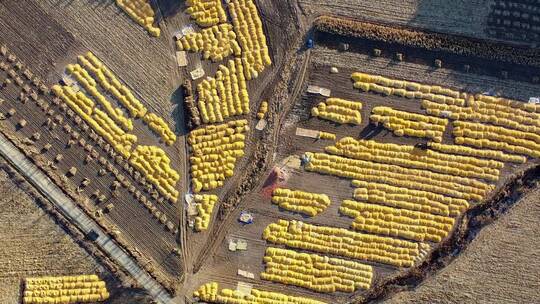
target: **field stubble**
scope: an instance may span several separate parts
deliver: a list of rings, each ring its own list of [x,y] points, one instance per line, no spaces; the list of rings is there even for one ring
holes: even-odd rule
[[[19,297],[22,279],[33,276],[63,275],[76,274],[97,274],[112,282],[109,272],[82,248],[72,240],[38,204],[35,198],[30,196],[16,184],[17,177],[9,174],[2,168],[0,172],[0,191],[2,195],[0,202],[0,224],[2,228],[0,252],[0,283],[1,287],[0,298],[0,303],[15,303]]]

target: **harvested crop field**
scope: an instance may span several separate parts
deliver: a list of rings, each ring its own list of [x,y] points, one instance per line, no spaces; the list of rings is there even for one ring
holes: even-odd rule
[[[539,93],[538,87],[530,82],[530,78],[500,79],[499,70],[492,70],[486,66],[475,65],[476,58],[457,55],[448,60],[439,53],[418,49],[402,49],[398,46],[372,45],[349,38],[316,33],[316,46],[310,52],[306,79],[302,86],[302,94],[296,101],[290,113],[286,115],[280,133],[280,142],[269,168],[281,168],[283,180],[273,184],[271,171],[267,171],[256,187],[225,220],[228,230],[217,247],[214,256],[210,256],[195,275],[191,284],[193,289],[209,280],[219,282],[221,288],[234,288],[238,280],[252,284],[254,288],[278,291],[284,286],[264,280],[256,274],[264,272],[266,265],[260,262],[269,246],[280,248],[295,248],[296,245],[287,246],[275,245],[261,238],[267,226],[280,220],[300,221],[304,223],[350,229],[351,219],[342,214],[339,203],[351,198],[354,189],[349,180],[326,174],[307,172],[300,164],[300,157],[306,152],[324,152],[327,146],[332,145],[332,141],[296,136],[297,127],[334,134],[339,138],[350,137],[386,143],[413,145],[425,142],[425,139],[396,136],[381,126],[377,128],[371,124],[369,115],[376,108],[382,106],[419,114],[424,113],[420,100],[362,92],[354,88],[351,74],[357,72],[431,85],[438,85],[460,91],[479,93],[492,92],[511,99],[524,100]],[[312,117],[312,108],[327,98],[305,92],[307,84],[330,89],[332,97],[362,102],[361,123],[357,125],[346,125]],[[332,203],[321,213],[314,217],[310,217],[288,211],[271,203],[271,190],[278,186],[310,192],[327,194]],[[360,304],[365,300],[380,300],[383,296],[374,297],[372,291],[357,290],[353,295],[341,292],[325,294],[293,286],[286,286],[288,293],[333,303],[346,303],[352,299]],[[363,262],[374,267],[373,283],[376,289],[382,288],[390,278],[407,274],[409,270],[397,268],[383,263]],[[501,190],[503,185],[512,181],[516,172],[521,172],[530,166],[530,161],[525,164],[505,164],[489,198]],[[247,252],[230,252],[228,248],[231,243],[246,239],[249,248]],[[242,212],[248,212],[253,216],[255,223],[250,225],[241,224],[238,219]],[[453,130],[444,131],[442,140],[446,145],[453,142]],[[383,56],[373,57],[371,47],[381,47],[385,52]],[[445,66],[436,68],[432,65],[435,58],[444,58]],[[240,271],[246,271],[255,274],[254,278],[240,277],[236,273]],[[403,52],[406,60],[398,61],[392,56],[397,52]],[[350,43],[349,51],[338,50],[342,43]],[[438,251],[437,243],[430,242],[430,250]],[[459,70],[465,65],[476,67],[467,71]],[[509,69],[509,74],[522,75],[513,70]],[[529,72],[536,68],[523,66]],[[303,253],[313,252],[310,250],[297,250]],[[454,246],[450,243],[444,243],[444,247]],[[425,298],[430,302],[437,298]],[[480,206],[477,202],[470,206]],[[412,294],[411,301],[417,299]]]
[[[178,136],[177,143],[167,147],[139,121],[133,121],[133,132],[140,144],[160,146],[171,160],[171,167],[179,172],[181,177],[178,186],[179,197],[183,197],[189,185],[186,163],[188,155],[185,141],[186,129],[180,86],[189,76],[189,71],[197,66],[197,54],[188,54],[191,66],[181,69],[175,65],[175,44],[171,42],[172,36],[187,25],[190,17],[180,11],[186,8],[182,5],[165,10],[160,4],[158,19],[166,18],[161,24],[163,35],[159,38],[151,38],[111,2],[89,4],[84,1],[59,2],[51,1],[2,2],[2,25],[5,30],[1,41],[8,51],[7,56],[17,56],[14,61],[3,58],[3,67],[0,76],[7,83],[2,88],[3,133],[14,141],[79,203],[81,207],[105,228],[154,276],[171,292],[183,278],[184,259],[198,256],[200,247],[207,240],[205,235],[194,235],[186,224],[181,203],[168,203],[149,185],[132,174],[132,169],[119,159],[106,143],[96,139],[86,124],[74,116],[72,112],[47,92],[41,92],[42,87],[65,81],[65,66],[79,62],[77,56],[86,55],[89,50],[104,63],[133,93],[151,111],[164,119]],[[252,101],[251,111],[256,112],[262,99],[269,97],[272,90],[258,84],[262,82],[276,84],[285,65],[284,58],[289,42],[298,37],[288,37],[278,34],[283,28],[290,28],[293,34],[295,25],[288,13],[281,13],[272,3],[265,3],[259,8],[269,32],[270,52],[273,64],[259,79],[248,84]],[[227,197],[241,178],[235,178],[221,192],[223,197]],[[216,70],[217,64],[204,62],[203,66],[210,77]],[[49,28],[44,35],[32,35],[32,28]],[[23,75],[20,65],[39,78]],[[253,152],[248,144],[245,154],[249,155]],[[244,159],[237,167],[244,167],[248,163]],[[17,78],[17,82],[9,81],[9,77]],[[108,99],[112,96],[100,90]],[[16,20],[10,21],[12,15],[17,15]],[[260,135],[249,135],[254,140]],[[255,121],[249,124],[254,130]],[[48,46],[45,52],[40,46]],[[132,47],[136,40],[137,47]]]
[[[538,188],[527,193],[505,214],[492,223],[482,229],[468,247],[450,264],[431,277],[427,278],[421,285],[410,291],[404,291],[381,303],[433,303],[433,298],[438,303],[535,303],[538,299],[538,275],[540,268],[538,264],[539,248],[533,244],[538,244],[539,226],[539,198],[540,194]]]
[[[517,45],[525,45],[534,46],[538,43],[539,31],[537,24],[538,9],[533,5],[519,1],[484,1],[480,0],[468,1],[464,0],[456,1],[434,0],[408,0],[404,1],[388,0],[374,2],[362,0],[339,0],[330,2],[319,0],[299,0],[300,5],[304,13],[311,18],[315,18],[319,16],[333,16],[346,17],[376,23],[388,24],[394,26],[416,28],[434,32],[467,36],[481,39],[503,41],[510,42]]]
[[[0,178],[7,194],[3,226],[8,227],[14,257],[35,251],[48,258],[38,264],[32,256],[0,261],[1,278],[13,272],[30,273],[83,272],[103,274],[111,292],[110,303],[147,303],[153,296],[158,303],[264,303],[288,297],[288,304],[370,303],[384,301],[480,303],[493,289],[493,302],[530,301],[534,296],[534,266],[528,269],[527,262],[537,254],[535,246],[513,246],[533,241],[540,144],[540,51],[528,42],[537,38],[536,27],[525,33],[522,29],[536,25],[536,9],[530,6],[522,16],[514,1],[354,1],[284,0],[96,1],[10,0],[0,3],[0,134],[6,145],[1,152],[22,173],[33,185],[51,199],[50,203],[30,205],[37,196],[26,190],[6,166]],[[29,218],[33,229],[55,231],[40,237],[14,229],[17,218]],[[65,245],[65,266],[52,265],[54,252]],[[8,299],[17,299],[19,277],[10,280]],[[14,195],[25,196],[30,195],[26,208],[14,209]],[[516,298],[504,280],[522,280]],[[54,216],[59,227],[46,227]],[[49,189],[35,179],[53,183]],[[479,288],[484,281],[491,283],[489,288]],[[510,27],[512,35],[500,34]],[[509,19],[506,8],[515,12]]]
[[[89,133],[76,131],[81,123],[69,118],[65,111],[54,103],[51,96],[41,96],[38,103],[21,101],[19,95],[23,91],[13,83],[2,90],[4,100],[0,106],[3,114],[15,108],[15,112],[2,122],[4,133],[18,137],[21,145],[32,151],[35,161],[48,170],[51,176],[56,176],[59,183],[63,183],[66,189],[76,196],[89,213],[102,212],[101,218],[107,218],[110,231],[118,230],[130,245],[134,251],[148,251],[146,259],[150,258],[157,267],[164,267],[160,271],[173,272],[175,277],[181,273],[180,262],[169,262],[172,250],[176,245],[176,237],[180,214],[176,206],[167,202],[158,205],[157,210],[153,213],[135,196],[144,197],[149,201],[155,190],[150,190],[134,180],[124,168],[111,157],[101,140],[101,144],[93,140]],[[120,177],[125,182],[121,185],[115,186]],[[166,221],[160,220],[162,213],[166,215]],[[129,219],[138,218],[136,224]],[[21,127],[21,121],[25,121],[25,126]],[[166,228],[168,222],[175,223]],[[104,213],[103,209],[111,209]],[[128,190],[133,186],[133,191]]]
[[[159,277],[171,288],[182,276],[182,260],[172,252],[177,246],[181,212],[180,205],[167,202],[152,187],[144,186],[131,175],[132,170],[116,160],[103,140],[96,141],[89,132],[80,131],[81,122],[64,108],[49,94],[42,94],[39,88],[40,80],[29,81],[19,69],[18,74],[24,80],[22,85],[12,83],[1,90],[3,114],[15,109],[10,122],[4,121],[4,131],[23,140],[32,147],[36,161],[48,169],[50,173],[73,194],[90,214],[102,213],[101,219],[111,232],[117,233],[132,253],[139,256],[149,270]],[[134,132],[142,145],[159,145],[170,157],[172,167],[183,173],[185,158],[184,149],[181,144],[185,133],[183,122],[183,111],[175,110],[177,101],[172,94],[178,87],[180,79],[174,68],[173,47],[164,39],[153,39],[137,26],[112,3],[90,5],[83,1],[72,1],[59,4],[54,1],[10,1],[1,3],[3,34],[1,38],[11,53],[47,86],[57,83],[62,79],[66,65],[77,62],[77,57],[91,50],[140,98],[148,109],[164,119],[180,138],[174,145],[167,146],[159,140],[159,136],[138,120],[134,122]],[[51,28],[43,35],[32,35],[33,28]],[[133,41],[145,45],[139,49],[131,47]],[[7,77],[8,69],[3,69],[0,74],[3,80]],[[16,127],[23,119],[26,123],[24,128]],[[39,94],[39,98],[29,97],[33,91]],[[184,191],[184,182],[179,185],[179,191]],[[28,139],[37,135],[33,142],[29,144]],[[68,173],[72,168],[76,168],[76,174]],[[13,14],[17,14],[20,18],[9,18]],[[42,45],[47,45],[47,51],[43,51]],[[3,63],[9,64],[4,56]]]
[[[1,286],[0,303],[18,303],[17,299],[22,292],[21,288],[23,278],[39,276],[94,273],[105,279],[110,287],[117,287],[118,282],[107,269],[102,266],[66,233],[51,216],[41,209],[40,198],[33,197],[20,188],[19,184],[28,187],[20,176],[5,171],[6,164],[2,158],[0,175],[1,207],[0,225],[2,229],[2,245],[0,249],[0,282]]]
[[[442,0],[431,1],[427,0],[408,0],[404,1],[386,0],[375,3],[369,1],[339,0],[330,2],[319,0],[301,0],[299,2],[306,15],[315,17],[323,15],[330,15],[347,17],[379,23],[385,23],[397,26],[417,27],[438,32],[471,36],[481,38],[486,38],[485,29],[488,15],[490,11],[490,5],[492,1],[485,1],[479,0],[469,1],[463,0],[450,2]]]

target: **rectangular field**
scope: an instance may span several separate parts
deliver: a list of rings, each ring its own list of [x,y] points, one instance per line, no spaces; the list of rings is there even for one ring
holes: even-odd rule
[[[488,38],[485,32],[487,19],[491,4],[495,1],[483,1],[479,0],[469,1],[459,1],[451,2],[443,0],[384,0],[375,2],[364,0],[339,0],[335,1],[313,0],[301,0],[300,5],[307,15],[314,17],[322,15],[329,15],[354,18],[379,23],[391,24],[395,26],[405,26],[416,27],[437,32],[470,36],[480,38]]]
[[[215,254],[196,275],[190,287],[194,289],[204,282],[215,281],[224,287],[235,289],[237,280],[247,282],[259,288],[318,299],[332,303],[344,303],[353,298],[360,300],[367,293],[361,289],[352,295],[340,292],[329,294],[317,293],[304,288],[282,285],[262,280],[258,275],[265,270],[263,260],[267,246],[283,247],[262,240],[263,231],[268,225],[280,219],[301,221],[305,223],[329,226],[349,229],[352,219],[341,214],[338,209],[342,200],[352,198],[354,188],[349,179],[309,172],[284,165],[284,160],[293,155],[299,157],[305,152],[323,152],[326,146],[333,145],[332,141],[319,140],[295,135],[297,127],[333,133],[339,138],[373,139],[379,142],[413,145],[426,140],[409,137],[397,137],[384,128],[371,126],[369,116],[375,106],[385,106],[408,112],[424,113],[419,100],[361,92],[353,87],[351,73],[360,72],[432,85],[438,85],[466,92],[495,92],[509,98],[524,100],[539,93],[537,86],[530,83],[498,78],[491,75],[484,75],[481,69],[468,73],[445,67],[436,69],[425,64],[431,60],[430,54],[417,51],[412,62],[407,60],[399,62],[387,57],[375,58],[356,49],[356,45],[352,45],[353,51],[338,51],[336,41],[317,40],[317,45],[311,52],[307,81],[304,85],[304,91],[308,84],[331,89],[331,96],[362,102],[362,123],[358,125],[343,125],[312,117],[311,109],[327,98],[307,93],[303,93],[287,117],[282,127],[278,152],[272,164],[282,169],[286,177],[278,186],[328,195],[332,204],[316,217],[308,217],[286,211],[271,203],[269,194],[263,188],[264,180],[259,181],[259,187],[244,200],[224,224],[229,228]],[[399,269],[385,264],[361,261],[374,267],[374,285],[405,270]],[[510,179],[514,174],[526,168],[528,164],[507,164],[501,172],[499,181],[494,185],[498,188]],[[248,251],[231,252],[227,249],[229,241],[238,239],[248,240]],[[255,224],[243,225],[237,219],[242,211],[250,212],[253,216]],[[246,270],[255,274],[254,279],[237,276],[237,270]],[[446,130],[442,143],[453,144],[451,130]],[[473,63],[475,59],[463,57],[459,59],[462,64]],[[330,73],[332,67],[338,68],[338,73]],[[429,242],[430,246],[434,247],[438,244]]]
[[[79,203],[113,233],[142,264],[171,289],[182,276],[182,259],[173,252],[178,246],[180,221],[182,212],[181,203],[171,203],[162,199],[156,189],[133,174],[133,169],[122,161],[110,156],[110,147],[101,140],[96,141],[96,137],[73,116],[73,112],[60,103],[54,101],[52,94],[43,94],[31,82],[40,83],[49,86],[61,80],[66,64],[77,63],[77,56],[90,51],[95,52],[114,73],[127,85],[149,110],[161,116],[172,129],[179,128],[180,136],[184,134],[182,121],[178,121],[177,106],[171,96],[182,79],[174,69],[174,59],[167,56],[175,51],[165,39],[153,39],[134,23],[112,3],[104,5],[88,3],[84,1],[73,1],[60,4],[54,1],[8,1],[0,4],[0,21],[3,31],[1,44],[5,44],[10,52],[19,57],[12,63],[4,56],[0,59],[6,68],[0,71],[1,81],[9,78],[8,71],[23,81],[20,85],[13,81],[0,90],[0,96],[3,100],[0,110],[4,115],[14,109],[13,115],[5,115],[2,124],[3,131],[17,137],[33,154],[34,161],[39,164],[62,183],[66,191],[76,196]],[[132,132],[139,137],[139,144],[160,146],[171,159],[171,167],[183,173],[185,154],[181,139],[171,146],[166,146],[158,141],[158,136],[138,119]],[[19,61],[35,75],[30,80],[14,65]],[[48,28],[39,35],[33,35],[35,28]],[[78,171],[71,178],[67,172],[73,167]],[[135,40],[141,48],[131,47]],[[24,127],[18,126],[22,119],[25,123]],[[178,187],[186,187],[185,182],[181,182]],[[37,134],[38,138],[29,139]]]

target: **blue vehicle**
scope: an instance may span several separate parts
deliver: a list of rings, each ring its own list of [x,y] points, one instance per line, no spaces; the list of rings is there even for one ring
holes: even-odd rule
[[[314,46],[314,42],[312,38],[308,38],[306,42],[306,46],[308,49],[312,49]]]
[[[99,234],[96,231],[92,230],[91,231],[87,233],[86,237],[91,241],[95,241],[99,238]]]

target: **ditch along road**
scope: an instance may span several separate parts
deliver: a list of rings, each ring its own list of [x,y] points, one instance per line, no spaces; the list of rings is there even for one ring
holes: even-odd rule
[[[94,243],[118,265],[124,268],[137,282],[145,290],[158,302],[164,304],[173,303],[172,298],[145,270],[141,269],[135,261],[113,240],[89,217],[69,198],[65,195],[61,189],[55,184],[2,134],[0,134],[0,154],[23,176],[48,199],[63,213],[70,222],[78,228],[86,235],[93,231],[98,235]]]

